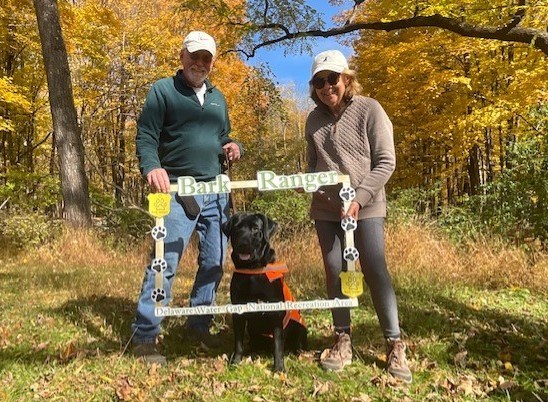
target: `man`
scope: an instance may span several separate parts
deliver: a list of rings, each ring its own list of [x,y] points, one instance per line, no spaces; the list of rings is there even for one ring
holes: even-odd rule
[[[161,79],[153,84],[148,94],[137,124],[136,148],[141,170],[153,192],[169,193],[171,183],[175,183],[178,176],[192,176],[197,181],[210,181],[222,172],[222,162],[226,159],[234,161],[239,159],[243,151],[240,145],[229,138],[230,125],[225,98],[207,79],[212,69],[216,53],[215,40],[205,32],[192,31],[184,39],[180,57],[183,68],[173,77]],[[171,298],[171,290],[179,261],[194,230],[198,233],[199,245],[198,268],[190,298],[190,306],[210,305],[214,303],[217,288],[221,278],[227,242],[220,225],[228,219],[228,194],[219,194],[179,197],[176,193],[172,193],[170,213],[163,219],[167,234],[164,240],[165,259],[167,263],[163,284],[167,297],[161,302],[166,306]],[[155,284],[155,273],[149,265],[146,270],[133,327],[133,352],[147,363],[166,364],[166,359],[156,348],[156,339],[159,333],[162,318],[154,315],[155,304],[151,297]],[[185,325],[192,338],[200,340],[203,346],[213,346],[215,340],[208,330],[213,316],[190,316]]]

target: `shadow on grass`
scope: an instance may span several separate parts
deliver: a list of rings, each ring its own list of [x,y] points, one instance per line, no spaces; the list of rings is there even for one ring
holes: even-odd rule
[[[475,373],[498,372],[506,378],[520,378],[521,386],[515,386],[508,390],[510,398],[520,400],[538,400],[530,391],[535,388],[532,382],[538,380],[543,381],[548,375],[548,370],[545,361],[545,344],[548,333],[546,321],[532,317],[505,312],[494,306],[473,307],[473,303],[468,303],[452,299],[438,290],[433,290],[426,287],[421,290],[411,288],[397,289],[400,320],[404,331],[417,361],[426,358],[441,365],[447,365],[454,373],[465,372]],[[370,345],[383,352],[381,331],[378,325],[374,326],[367,322],[354,325],[353,331],[356,344],[367,349]],[[375,314],[368,295],[360,301],[361,308],[371,314]],[[375,363],[381,366],[385,363],[366,353],[364,364]],[[466,351],[465,360],[456,359],[457,353]],[[503,364],[509,360],[514,368],[506,371]],[[529,384],[529,390],[523,387],[524,382]],[[420,345],[420,350],[413,350],[415,345]],[[541,389],[534,392],[546,395]],[[437,344],[433,349],[431,344]],[[364,308],[363,303],[368,303]]]
[[[64,350],[56,350],[54,354],[47,348],[38,351],[30,348],[26,350],[19,347],[10,347],[0,350],[0,360],[5,363],[14,362],[29,364],[37,364],[55,361],[59,363],[64,363],[69,361],[80,353],[84,353],[86,356],[97,355],[119,354],[123,350],[124,340],[130,338],[130,325],[133,319],[135,303],[129,299],[118,297],[96,296],[68,301],[58,308],[44,310],[44,317],[58,316],[72,323],[76,328],[84,328],[85,340],[81,333],[77,336],[78,340],[74,345],[70,346],[70,340]],[[47,339],[48,334],[44,333],[42,337]]]

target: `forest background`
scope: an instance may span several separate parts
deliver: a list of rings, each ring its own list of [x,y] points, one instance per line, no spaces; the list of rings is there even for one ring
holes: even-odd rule
[[[208,30],[218,41],[219,55],[211,79],[227,96],[234,137],[245,145],[246,156],[229,170],[233,180],[252,180],[259,169],[289,174],[305,170],[304,122],[312,104],[301,95],[277,84],[267,66],[251,67],[248,58],[263,44],[286,53],[310,51],[312,40],[322,41],[324,21],[306,1],[180,0],[82,0],[50,2],[57,5],[69,64],[83,164],[90,206],[89,232],[78,234],[66,213],[66,195],[58,133],[54,131],[40,37],[32,0],[0,0],[0,280],[0,399],[131,400],[312,400],[405,400],[546,400],[547,391],[545,355],[548,275],[548,101],[547,36],[548,7],[544,0],[329,1],[348,10],[335,18],[333,35],[354,51],[351,61],[366,94],[380,101],[394,124],[398,166],[388,185],[387,255],[400,301],[403,329],[409,332],[409,360],[416,377],[410,389],[396,387],[382,372],[382,344],[376,319],[365,294],[353,319],[360,359],[340,376],[322,373],[313,354],[288,359],[289,371],[298,374],[273,380],[261,359],[234,371],[226,369],[226,357],[199,354],[177,338],[182,331],[177,320],[170,320],[165,328],[168,358],[176,363],[166,372],[146,371],[124,355],[137,294],[151,241],[148,234],[154,222],[146,211],[148,189],[139,172],[134,145],[136,120],[151,82],[175,73],[183,34],[194,29]],[[235,208],[263,211],[281,224],[276,247],[293,269],[289,279],[298,298],[325,297],[321,260],[308,215],[309,195],[295,192],[262,192],[249,190],[233,192]],[[312,348],[325,347],[331,334],[329,312],[306,313]],[[473,38],[452,32],[444,18],[477,26],[502,27],[491,34],[485,31]],[[194,270],[185,268],[179,277],[175,304],[186,302]],[[197,253],[193,244],[181,265],[193,267]],[[409,24],[441,20],[446,29]],[[227,282],[221,283],[220,302],[226,302]],[[525,41],[513,34],[517,28],[527,31]],[[408,21],[386,31],[391,21]],[[221,318],[217,329],[223,333],[228,327]],[[351,30],[358,23],[369,28]]]
[[[456,236],[495,233],[519,244],[544,246],[548,236],[547,179],[547,73],[546,54],[526,44],[469,38],[434,28],[413,28],[388,32],[364,31],[340,37],[355,53],[351,61],[367,94],[379,100],[394,122],[398,167],[389,184],[391,197],[401,201],[391,205],[436,218]],[[262,11],[243,1],[213,1],[207,9],[191,1],[132,1],[89,0],[59,3],[63,34],[68,50],[76,110],[85,154],[85,167],[95,228],[138,236],[143,230],[147,189],[139,173],[134,147],[135,123],[150,83],[177,70],[182,33],[194,29],[207,29],[217,38],[221,52],[211,79],[227,96],[233,129],[232,137],[245,144],[246,158],[231,169],[233,180],[253,178],[257,170],[269,169],[281,174],[304,170],[304,122],[310,103],[278,86],[267,69],[247,66],[243,50],[248,31],[234,19]],[[20,245],[38,244],[52,236],[63,213],[59,171],[38,31],[32,3],[28,0],[4,0],[0,16],[0,198],[3,240]],[[462,2],[425,3],[372,1],[354,10],[353,21],[403,18],[414,13],[460,15],[476,23],[495,25],[517,13],[524,2]],[[234,195],[239,209],[260,207],[294,228],[308,225],[306,195],[250,192]],[[528,1],[522,24],[543,30],[548,14],[543,1]],[[320,18],[298,1],[286,13],[301,9],[300,18],[308,24],[321,22]],[[288,52],[306,51],[311,43],[305,39],[274,44]],[[341,22],[350,17],[343,12],[337,19]]]

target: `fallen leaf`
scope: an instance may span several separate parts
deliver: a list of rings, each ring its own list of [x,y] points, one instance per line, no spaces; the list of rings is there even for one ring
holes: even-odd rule
[[[37,352],[41,351],[47,348],[48,344],[48,342],[43,342],[35,346],[34,347],[34,351]]]
[[[508,390],[513,388],[517,385],[515,382],[511,381],[502,381],[498,386],[499,389],[504,390]]]
[[[315,381],[314,386],[312,397],[315,397],[319,395],[322,395],[328,392],[330,388],[330,384],[329,382],[325,382]]]
[[[62,361],[66,361],[70,359],[75,356],[76,356],[76,349],[75,342],[71,341],[60,351],[59,356],[60,360]]]
[[[159,364],[154,363],[149,366],[148,372],[149,376],[153,376],[153,377],[157,375],[158,374],[158,370],[160,366]]]
[[[214,379],[212,386],[214,395],[219,397],[220,396],[225,392],[226,388],[225,384],[222,382],[215,380]]]
[[[455,365],[461,367],[465,367],[466,365],[466,359],[468,352],[465,350],[460,352],[455,355],[454,360]]]
[[[120,400],[127,401],[132,399],[131,396],[132,396],[133,388],[130,382],[127,377],[123,377],[118,380],[118,382],[116,388],[116,394]]]

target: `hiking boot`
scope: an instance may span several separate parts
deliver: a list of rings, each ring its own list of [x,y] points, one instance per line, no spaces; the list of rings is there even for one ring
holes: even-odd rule
[[[197,328],[187,327],[187,333],[191,341],[198,344],[203,349],[207,351],[221,347],[221,340],[219,336],[213,335],[206,329],[201,329]]]
[[[406,383],[411,383],[412,379],[412,375],[408,365],[405,352],[406,348],[405,344],[402,340],[398,339],[393,340],[388,338],[387,343],[387,370],[389,374],[396,378],[401,380]]]
[[[135,343],[132,348],[133,356],[140,358],[144,362],[149,365],[156,364],[160,366],[164,366],[167,362],[165,357],[159,352],[156,343]]]
[[[346,333],[340,333],[336,342],[332,348],[324,350],[324,351],[320,357],[321,366],[326,370],[335,371],[340,371],[347,365],[351,364],[352,360],[352,348],[350,335]]]

